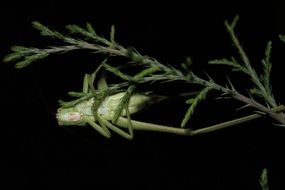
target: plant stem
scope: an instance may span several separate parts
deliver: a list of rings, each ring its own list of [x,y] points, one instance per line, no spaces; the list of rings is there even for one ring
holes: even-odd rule
[[[201,78],[197,76],[192,73],[192,75],[193,81],[192,81],[185,77],[181,76],[177,76],[177,79],[182,78],[187,82],[200,84],[201,85],[210,87],[214,89],[230,95],[234,98],[246,104],[259,110],[260,111],[265,113],[279,122],[283,125],[285,125],[285,118],[283,114],[281,113],[277,113],[269,108],[268,108],[256,101],[241,94],[233,89],[226,88],[220,85],[213,82],[212,80],[208,81]],[[107,52],[121,56],[127,56],[128,53],[126,49],[121,46],[119,46],[119,50],[108,47],[104,47],[86,43],[84,46],[89,49],[93,49],[99,51]],[[133,59],[136,60],[135,56],[139,56],[141,60],[142,63],[159,66],[161,70],[167,73],[169,71],[168,67],[166,67],[159,63],[159,62],[146,57],[142,57],[134,53]]]
[[[83,40],[74,39],[60,34],[60,33],[52,31],[39,23],[34,23],[35,27],[39,29],[44,36],[52,36],[60,39],[70,45],[55,47],[53,46],[47,49],[43,49],[19,47],[14,47],[13,53],[4,60],[6,61],[10,61],[24,58],[24,60],[17,63],[19,69],[27,65],[34,61],[43,58],[50,54],[70,51],[80,49],[87,49],[95,51],[97,53],[109,54],[110,55],[126,57],[135,62],[149,66],[156,71],[162,72],[160,74],[152,75],[149,77],[142,77],[141,82],[153,82],[159,80],[173,81],[182,80],[186,82],[186,83],[203,85],[222,92],[229,95],[235,99],[245,103],[245,104],[255,108],[260,111],[267,114],[281,124],[285,126],[285,116],[281,113],[277,113],[270,108],[261,104],[250,97],[247,97],[232,89],[227,88],[217,84],[212,80],[207,81],[197,76],[190,72],[190,77],[185,75],[180,71],[172,67],[162,64],[155,59],[147,56],[143,56],[136,51],[131,49],[127,49],[120,45],[114,42],[110,42],[103,38],[98,37],[93,31],[86,31],[75,26],[71,27],[72,31],[78,33],[86,35],[97,40],[100,44],[89,43]],[[265,99],[270,103],[272,107],[276,107],[276,104],[272,96],[267,97],[265,88],[259,79],[255,71],[251,66],[248,58],[239,43],[233,31],[233,26],[228,24],[227,23],[227,28],[233,39],[234,44],[238,49],[242,59],[254,82],[261,91]]]
[[[225,128],[235,125],[239,124],[256,119],[262,117],[262,114],[254,113],[256,114],[253,114],[239,118],[235,119],[225,122],[219,124],[213,125],[209,127],[204,128],[193,131],[193,135],[201,134],[210,132],[219,130]],[[283,111],[285,110],[285,106],[283,105],[277,106],[279,107],[274,108],[274,111],[279,112],[279,111]]]
[[[213,88],[214,89],[230,95],[233,98],[245,103],[245,104],[255,108],[262,112],[266,113],[267,114],[279,122],[283,125],[285,125],[285,118],[283,114],[281,113],[277,113],[274,111],[268,108],[256,101],[241,94],[233,89],[226,88],[218,84],[217,84],[210,80],[210,81],[205,80],[197,76],[192,73],[192,80],[189,80],[189,78],[179,75],[175,76],[177,80],[183,80],[187,82],[188,83],[194,83]],[[106,47],[95,44],[85,42],[80,44],[80,47],[78,44],[78,49],[82,48],[87,49],[95,50],[98,52],[107,53],[119,56],[129,57],[133,60],[138,61],[137,59],[139,59],[141,63],[145,64],[154,65],[160,68],[160,70],[165,72],[169,72],[170,69],[157,61],[147,57],[138,55],[137,53],[133,52],[131,56],[129,55],[129,51],[123,47],[121,46],[117,46],[116,48],[110,47]],[[72,46],[67,46],[71,49],[76,49],[76,47]],[[167,79],[167,76],[164,78]]]
[[[220,85],[213,82],[214,81],[209,81],[202,79],[195,75],[193,75],[194,82],[193,80],[193,82],[201,85],[210,87],[214,89],[222,92],[226,94],[228,94],[235,99],[245,103],[245,104],[255,108],[262,112],[266,113],[267,114],[279,122],[283,125],[285,125],[285,118],[283,114],[281,113],[277,113],[272,109],[268,108],[251,98],[249,98],[245,96],[233,89],[226,88]]]

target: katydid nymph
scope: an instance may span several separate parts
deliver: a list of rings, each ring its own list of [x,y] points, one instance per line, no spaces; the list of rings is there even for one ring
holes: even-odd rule
[[[127,92],[118,92],[112,95],[102,94],[98,95],[93,85],[94,78],[86,73],[83,83],[83,92],[78,94],[79,99],[75,100],[73,104],[64,104],[58,111],[56,115],[59,125],[66,126],[70,125],[83,126],[89,125],[105,137],[110,138],[111,134],[109,130],[111,130],[123,137],[130,140],[132,139],[134,135],[133,130],[143,130],[163,132],[184,135],[192,135],[192,131],[189,129],[177,128],[131,120],[130,115],[142,110],[147,105],[155,101],[153,97],[149,94],[137,93],[131,95],[126,105],[120,114],[116,121],[112,121],[121,100]],[[102,88],[102,84],[105,84],[104,80],[101,80],[101,85],[98,85],[98,88]],[[128,128],[127,132],[120,128]],[[163,99],[156,97],[156,101]]]

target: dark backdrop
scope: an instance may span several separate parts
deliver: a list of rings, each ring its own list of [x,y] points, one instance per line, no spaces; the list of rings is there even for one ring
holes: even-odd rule
[[[94,188],[101,189],[166,189],[259,189],[258,178],[262,168],[266,166],[269,170],[271,189],[284,189],[284,140],[285,132],[283,128],[272,125],[270,119],[262,119],[210,134],[193,137],[185,137],[147,132],[135,132],[134,140],[128,141],[114,134],[111,139],[105,139],[91,129],[71,127],[75,135],[58,126],[50,109],[54,112],[57,107],[57,100],[66,97],[67,91],[80,89],[83,74],[91,71],[99,57],[82,51],[50,57],[22,70],[15,70],[12,64],[0,64],[1,104],[1,146],[0,167],[5,177],[0,179],[9,184],[10,189],[29,189],[33,187],[43,189],[68,188],[72,187],[86,189]],[[122,2],[118,3],[93,1],[60,2],[52,1],[22,2],[8,2],[1,4],[1,28],[0,32],[1,60],[9,51],[9,47],[16,44],[43,47],[49,44],[49,40],[42,38],[31,26],[31,21],[36,20],[63,32],[65,24],[84,25],[87,21],[93,24],[98,33],[108,36],[111,24],[117,26],[116,40],[126,46],[135,46],[141,53],[155,57],[162,62],[176,66],[183,61],[186,56],[192,56],[196,72],[202,75],[205,70],[216,80],[223,82],[226,73],[231,77],[236,87],[242,91],[249,86],[246,77],[228,74],[228,70],[213,66],[207,66],[207,60],[231,55],[235,52],[223,25],[224,19],[231,19],[237,14],[241,15],[237,30],[238,34],[254,65],[258,67],[268,40],[273,40],[273,70],[272,76],[274,93],[278,102],[284,103],[283,80],[284,45],[278,39],[278,34],[285,33],[285,17],[284,13],[285,3],[279,0],[260,2],[229,1],[225,2],[213,1],[156,3],[144,1]],[[234,110],[242,105],[233,100],[218,101],[213,99],[216,94],[211,94],[212,99],[203,103],[191,122],[192,126],[197,128],[232,118],[239,115]],[[180,102],[169,100],[137,116],[140,119],[153,122],[171,125],[178,125],[183,113],[187,108]],[[175,92],[175,87],[164,87],[165,91]]]

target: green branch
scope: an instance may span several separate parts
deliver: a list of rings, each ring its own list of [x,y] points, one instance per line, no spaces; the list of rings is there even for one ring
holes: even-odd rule
[[[42,49],[31,47],[14,46],[11,48],[12,52],[4,58],[4,62],[16,62],[16,68],[23,68],[33,62],[44,58],[52,54],[66,52],[79,49],[86,49],[96,53],[104,54],[110,58],[117,56],[126,57],[142,70],[134,76],[120,70],[125,65],[112,65],[105,62],[100,69],[103,69],[111,74],[118,76],[122,81],[121,83],[108,85],[108,90],[123,91],[127,92],[123,97],[120,102],[113,119],[113,123],[119,122],[120,114],[125,107],[137,86],[143,83],[151,83],[155,82],[159,83],[183,81],[186,86],[197,84],[203,87],[196,97],[189,99],[186,103],[191,104],[188,109],[181,123],[181,127],[185,127],[200,102],[205,99],[208,92],[212,89],[218,91],[223,95],[227,95],[239,101],[243,102],[246,106],[250,106],[254,108],[258,111],[267,115],[278,121],[281,125],[285,125],[285,118],[283,114],[275,111],[278,107],[272,93],[270,81],[271,66],[270,58],[272,47],[272,43],[268,42],[265,53],[264,59],[262,59],[263,73],[259,75],[252,66],[249,58],[242,47],[234,31],[239,17],[235,17],[231,23],[225,20],[225,26],[238,53],[239,59],[233,56],[229,59],[225,58],[209,61],[210,64],[216,64],[230,66],[233,71],[238,71],[249,76],[254,86],[249,92],[251,93],[248,97],[238,92],[230,82],[230,87],[225,87],[217,83],[212,79],[204,79],[195,75],[192,69],[192,61],[189,57],[181,66],[182,70],[178,69],[166,64],[162,64],[157,60],[148,56],[143,56],[136,50],[132,48],[126,48],[115,41],[115,30],[114,26],[111,27],[110,38],[109,40],[97,34],[91,24],[87,23],[85,29],[76,25],[67,25],[67,29],[71,35],[66,35],[56,31],[52,30],[38,22],[33,22],[33,26],[40,31],[41,35],[57,39],[64,43],[60,46],[51,46]],[[217,130],[262,116],[254,114],[239,119],[196,131],[197,134]],[[85,100],[84,98],[91,96],[90,94],[71,93],[71,95],[78,97],[80,99],[70,102],[60,102],[64,106],[74,106]],[[265,104],[256,101],[251,95],[257,95],[263,98]],[[97,96],[100,92],[96,90],[92,94]],[[280,35],[280,39],[285,42],[285,37]],[[89,88],[92,89],[93,81]]]
[[[199,103],[203,100],[206,99],[206,96],[211,89],[210,87],[206,87],[202,90],[201,90],[199,94],[194,98],[189,99],[185,102],[188,104],[190,104],[190,105],[182,121],[181,126],[183,128],[185,127],[187,123],[191,116],[194,112]]]
[[[214,64],[227,65],[231,67],[233,71],[239,71],[244,73],[249,76],[254,84],[254,86],[250,91],[251,94],[256,95],[263,98],[264,99],[266,104],[270,105],[271,109],[277,106],[276,102],[271,92],[270,77],[271,68],[272,68],[270,61],[271,50],[272,48],[271,43],[269,40],[265,53],[265,57],[262,61],[263,68],[264,72],[264,74],[259,77],[257,73],[254,68],[253,68],[247,55],[241,45],[234,31],[234,27],[235,27],[238,19],[238,15],[230,25],[228,22],[229,21],[225,21],[225,25],[234,45],[238,51],[240,58],[243,63],[241,64],[233,57],[229,60],[224,58],[222,59],[218,59],[209,61],[209,64]]]

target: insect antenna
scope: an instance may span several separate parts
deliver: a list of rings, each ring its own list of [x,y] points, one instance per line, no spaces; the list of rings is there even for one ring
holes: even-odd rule
[[[56,112],[49,106],[46,100],[42,97],[41,96],[41,101],[42,101],[44,106],[48,112],[54,116],[56,116]]]
[[[42,89],[40,84],[39,83],[40,80],[38,74],[35,76],[34,77],[34,85],[37,87],[35,88],[36,90],[37,88],[36,93],[39,99],[43,104],[43,105],[49,113],[53,115],[54,116],[56,115],[56,111],[53,111],[58,109],[55,109],[51,108],[51,107],[47,102],[47,101],[42,92]]]
[[[39,88],[38,87],[37,93],[39,98],[43,105],[49,113],[53,115],[54,116],[56,116],[56,111],[53,111],[57,109],[54,109],[50,106],[45,98],[41,92]]]
[[[57,125],[62,128],[69,133],[75,137],[81,140],[86,143],[91,144],[92,144],[96,141],[92,138],[92,140],[90,137],[86,137],[85,135],[80,134],[74,130],[69,127],[71,126],[65,126]]]

